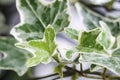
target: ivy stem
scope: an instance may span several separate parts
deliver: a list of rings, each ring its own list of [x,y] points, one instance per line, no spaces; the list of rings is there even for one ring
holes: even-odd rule
[[[94,76],[90,76],[86,75],[84,77],[88,78],[97,79],[103,79],[100,77]]]
[[[84,73],[84,71],[82,72],[72,68],[67,66],[65,66],[65,70],[66,69],[71,72],[76,73],[76,72],[81,76],[88,78],[99,79],[101,79],[101,77],[94,76],[90,76],[86,74],[88,73],[89,74],[91,72]]]
[[[65,72],[67,73],[63,75],[64,78],[67,77],[74,75],[74,73],[69,72]],[[55,80],[60,79],[60,76],[57,77],[51,80]]]
[[[102,75],[103,79],[104,80],[106,80],[106,75],[107,69],[105,68],[104,67]]]
[[[81,62],[80,65],[80,71],[83,72],[83,66]]]
[[[45,76],[41,77],[37,77],[29,79],[30,80],[35,80],[42,79],[54,76],[57,76],[59,74],[57,73],[53,74],[52,74]]]
[[[27,73],[27,74],[31,79],[32,77],[32,71],[30,67]]]
[[[120,80],[120,77],[118,76],[110,76],[111,79],[116,79]]]
[[[70,67],[67,66],[63,67],[69,71],[74,72],[75,72],[79,73],[81,76],[85,76],[82,74],[83,73],[79,71]]]

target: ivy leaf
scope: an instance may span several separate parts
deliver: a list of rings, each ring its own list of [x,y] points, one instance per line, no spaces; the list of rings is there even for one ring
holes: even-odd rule
[[[109,10],[112,10],[113,9],[113,5],[115,1],[116,0],[111,0],[111,1],[105,4],[105,8]]]
[[[115,39],[112,35],[110,30],[106,24],[104,22],[100,21],[100,24],[102,28],[102,31],[97,39],[97,40],[100,44],[104,46],[105,49],[111,49],[113,46],[115,42]]]
[[[72,77],[72,79],[70,80],[78,80],[79,76],[78,72],[77,74],[76,72]]]
[[[75,53],[76,55],[76,57],[79,52],[80,51],[76,49],[78,48],[73,48],[69,50],[67,50],[66,54],[66,58],[69,59],[71,59],[72,58]]]
[[[66,13],[67,4],[66,0],[55,0],[51,1],[43,0],[17,0],[16,2],[18,10],[20,14],[21,22],[17,25],[11,30],[11,34],[19,41],[21,42],[26,41],[39,39],[43,38],[43,33],[47,25],[48,26],[50,24],[54,27],[57,32],[58,32],[64,29],[65,26],[66,28],[69,24],[67,12]]]
[[[54,72],[59,74],[62,79],[63,77],[63,73],[62,68],[66,67],[65,66],[65,64],[61,63],[59,65],[54,68]]]
[[[97,27],[100,27],[99,21],[103,21],[107,24],[111,31],[113,36],[118,36],[120,33],[120,23],[119,25],[120,21],[119,23],[119,17],[115,18],[111,16],[107,17],[109,16],[104,15],[104,16],[100,14],[99,14],[88,7],[86,5],[82,4],[80,5],[81,9],[81,10],[77,12],[81,12],[83,16],[83,20],[85,25],[88,29],[93,29]]]
[[[81,54],[80,57],[79,61],[82,62],[88,62],[89,63],[98,65],[106,68],[118,75],[120,76],[120,66],[119,68],[120,64],[120,48],[118,49],[117,49],[112,53],[111,57],[104,56],[95,54]]]
[[[56,45],[54,39],[55,41],[55,34],[56,36],[55,31],[51,25],[49,25],[45,30],[44,36],[43,40],[31,40],[27,42],[23,43],[18,43],[15,45],[21,48],[25,49],[33,53],[35,55],[27,61],[27,66],[30,67],[38,65],[40,62],[45,63],[46,63],[50,62],[51,58],[54,54],[57,46]]]
[[[73,39],[78,40],[79,31],[75,30],[77,29],[70,28],[66,28],[65,31],[68,36]]]
[[[79,45],[77,47],[80,53],[96,53],[101,55],[102,54],[108,54],[104,49],[102,45],[100,45],[97,41],[97,39],[101,31],[99,28],[97,28],[89,31],[85,31],[81,32],[79,39]]]
[[[38,65],[40,62],[45,63],[45,64],[50,62],[51,61],[49,53],[45,51],[40,50],[38,51],[37,51],[33,54],[37,55],[35,56],[32,58],[31,58],[28,60],[26,65],[28,66],[26,67],[30,67]]]
[[[3,53],[3,57],[4,58],[0,59],[0,69],[7,70],[12,70],[18,73],[19,76],[21,76],[27,71],[27,67],[25,65],[28,58],[30,58],[30,53],[22,49],[20,49],[14,46],[14,45],[16,42],[17,41],[12,38],[1,37],[0,40],[0,53]]]

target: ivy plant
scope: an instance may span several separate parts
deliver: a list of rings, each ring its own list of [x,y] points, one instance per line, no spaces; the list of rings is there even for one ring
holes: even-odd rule
[[[106,16],[104,16],[93,11],[86,3],[86,1],[89,1],[90,4],[95,5],[101,5],[111,3],[109,6],[113,4],[115,0],[110,0],[102,1],[104,0],[99,0],[95,2],[94,0],[60,0],[49,0],[51,1],[45,0],[17,0],[16,2],[17,8],[19,12],[21,21],[20,22],[20,23],[13,27],[10,33],[17,41],[17,42],[12,38],[7,38],[1,37],[0,40],[0,52],[3,53],[4,57],[0,60],[0,69],[8,69],[16,71],[20,76],[24,75],[28,68],[35,66],[36,66],[41,63],[46,64],[47,64],[54,61],[58,64],[54,69],[55,74],[52,75],[57,75],[59,74],[61,79],[67,76],[72,76],[71,80],[76,80],[80,78],[81,77],[91,78],[93,79],[112,80],[120,79],[120,24],[120,18],[113,18]],[[65,33],[69,38],[77,43],[77,45],[72,47],[73,48],[68,48],[64,49],[65,51],[65,58],[63,58],[61,51],[61,50],[58,46],[57,42],[56,37],[59,32],[65,32]],[[83,16],[83,21],[85,25],[86,29],[81,30],[77,30],[72,27],[72,28],[68,25],[73,22],[72,21],[70,6],[74,6],[76,13],[81,13]],[[83,69],[83,64],[87,63],[91,66],[87,69]],[[35,78],[31,78],[30,76],[30,80],[35,80],[44,78],[46,77]],[[76,65],[80,65],[80,70],[76,69]],[[68,66],[68,64],[72,64],[74,66],[72,67]],[[59,77],[56,78],[52,80],[55,80],[59,78]],[[7,45],[6,47],[1,47],[4,46]],[[62,70],[65,69],[67,70]],[[112,72],[107,72],[110,71]]]

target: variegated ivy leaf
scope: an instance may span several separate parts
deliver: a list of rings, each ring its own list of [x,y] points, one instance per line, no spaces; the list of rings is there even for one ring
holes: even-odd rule
[[[112,35],[110,30],[107,25],[108,24],[103,23],[105,22],[100,21],[100,24],[102,28],[102,31],[98,37],[97,40],[101,45],[103,45],[105,49],[111,49],[113,46],[115,42],[115,39]]]
[[[97,28],[89,31],[85,31],[81,32],[81,33],[79,37],[79,43],[78,47],[77,47],[80,53],[95,53],[96,55],[96,53],[101,55],[102,54],[108,54],[104,49],[104,47],[100,44],[97,42],[97,39],[100,33],[101,33],[101,29]]]
[[[112,53],[111,57],[101,56],[103,55],[91,54],[81,54],[80,57],[79,61],[82,62],[88,62],[89,63],[98,65],[106,68],[118,75],[120,76],[120,48],[118,49],[117,49]]]
[[[76,49],[78,48],[73,48],[69,50],[67,50],[66,54],[66,58],[70,60],[74,55],[75,53],[76,55],[77,56],[79,52],[80,51]]]
[[[12,29],[11,33],[17,40],[23,42],[21,41],[26,41],[40,39],[43,37],[43,33],[45,28],[50,24],[54,27],[56,31],[60,31],[64,29],[63,28],[68,26],[69,23],[68,19],[67,10],[66,12],[67,5],[67,1],[65,0],[54,0],[50,1],[44,0],[16,0],[17,8],[20,14],[21,22]]]
[[[75,30],[77,29],[70,28],[66,28],[65,31],[68,36],[73,39],[78,40],[78,37],[79,31]]]
[[[27,69],[26,65],[25,65],[28,58],[30,58],[30,53],[22,49],[20,49],[14,46],[14,45],[16,42],[17,41],[12,38],[8,38],[2,37],[0,39],[0,53],[2,53],[3,54],[3,58],[0,58],[0,69],[7,70],[12,70],[18,73],[19,76],[22,76],[27,70]]]
[[[88,7],[85,5],[81,3],[79,7],[81,7],[81,9],[77,12],[81,12],[82,13],[85,26],[89,29],[93,29],[97,27],[100,27],[99,21],[101,21],[101,20],[105,22],[108,26],[110,29],[113,36],[118,36],[120,33],[120,22],[119,17],[120,19],[119,15],[117,18],[115,18],[111,16],[109,17],[105,15],[104,16],[100,14],[99,14],[96,12],[92,10]]]
[[[105,23],[101,21],[100,22],[101,26],[102,26],[101,28],[97,28],[92,30],[86,31],[80,31],[79,30],[80,34],[76,30],[70,28],[66,28],[66,33],[68,33],[70,37],[72,37],[74,40],[76,36],[77,37],[79,36],[77,35],[81,35],[79,37],[79,39],[76,38],[76,40],[80,41],[79,42],[79,44],[76,50],[76,48],[73,49],[73,48],[67,51],[66,53],[66,57],[69,59],[74,55],[72,54],[79,53],[96,53],[101,55],[102,54],[108,54],[109,50],[110,49],[112,48],[115,42],[115,39],[112,35],[109,29]]]
[[[59,65],[54,68],[54,72],[59,74],[62,79],[63,77],[63,73],[62,68],[66,67],[65,66],[65,64],[64,63],[60,63]]]
[[[56,45],[54,39],[55,41],[55,34],[56,36],[55,31],[50,25],[45,29],[44,36],[44,37],[42,40],[38,39],[40,40],[31,40],[27,42],[23,43],[18,43],[15,45],[21,48],[25,49],[33,53],[35,55],[27,61],[27,66],[29,67],[38,65],[40,62],[44,63],[48,63],[51,59],[51,58],[54,54],[56,49]]]

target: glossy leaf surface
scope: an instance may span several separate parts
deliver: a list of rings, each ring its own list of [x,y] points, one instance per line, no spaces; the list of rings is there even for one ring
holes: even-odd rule
[[[67,9],[67,4],[66,0],[55,0],[51,1],[39,0],[18,0],[16,1],[18,10],[20,14],[21,22],[12,29],[11,33],[17,40],[21,42],[26,41],[39,39],[43,38],[43,33],[46,27],[50,24],[54,27],[57,32],[61,31],[62,30],[69,25],[68,16],[66,9]]]
[[[113,52],[111,57],[99,56],[101,55],[93,54],[85,54],[79,55],[82,57],[78,60],[81,62],[87,62],[93,64],[99,65],[100,66],[105,67],[111,71],[118,75],[120,75],[120,66],[119,68],[120,64],[120,49],[117,49],[117,50]]]
[[[54,39],[55,41],[55,34],[56,36],[55,31],[50,25],[46,28],[44,35],[44,38],[41,40],[31,40],[25,43],[18,43],[15,45],[21,48],[25,49],[33,53],[35,55],[33,57],[28,60],[27,65],[29,67],[38,65],[40,62],[45,63],[47,63],[51,61],[51,57],[53,56],[57,46],[56,45]]]
[[[118,36],[120,33],[120,19],[119,21],[120,17],[119,16],[115,18],[115,17],[108,16],[99,14],[91,9],[87,6],[83,4],[80,4],[79,8],[80,6],[81,8],[78,12],[82,13],[84,20],[83,18],[85,26],[89,29],[93,29],[97,27],[100,27],[99,21],[103,21],[107,24],[110,29],[113,36]]]

